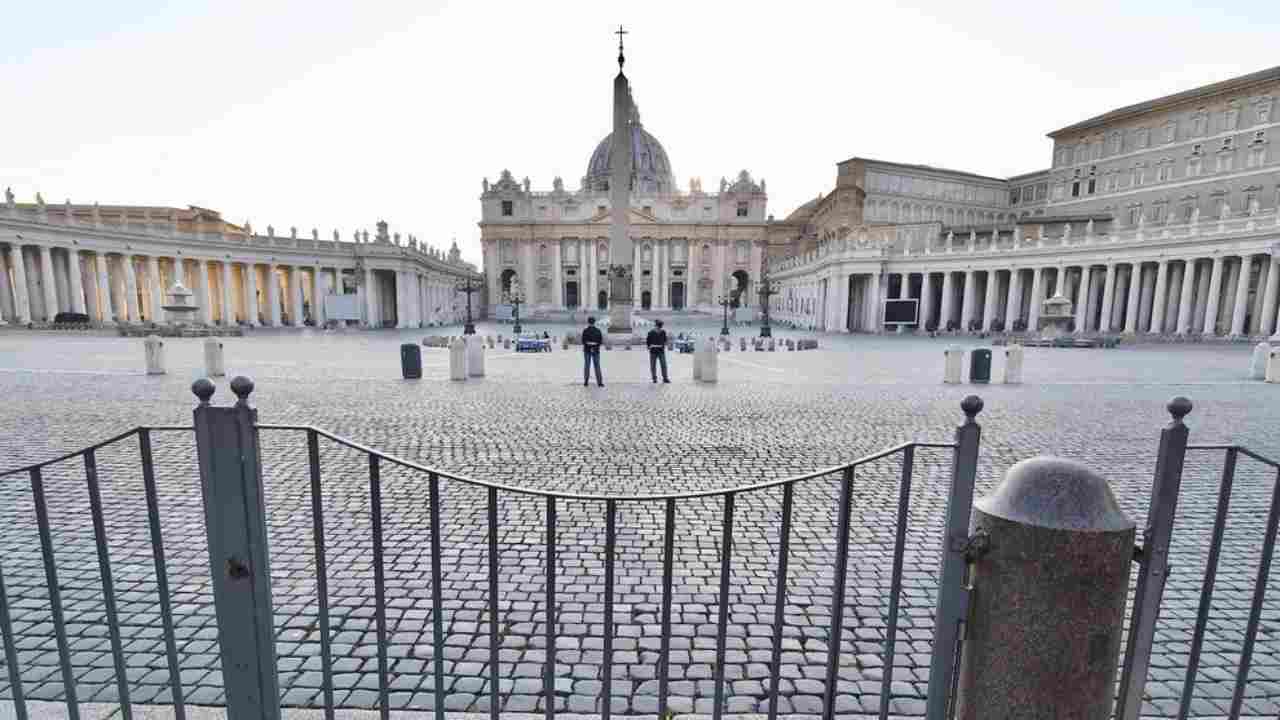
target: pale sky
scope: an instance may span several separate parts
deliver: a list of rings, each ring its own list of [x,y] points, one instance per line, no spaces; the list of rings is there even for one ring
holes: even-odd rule
[[[708,190],[743,168],[768,181],[770,212],[780,218],[834,184],[836,162],[856,155],[1006,176],[1047,167],[1051,146],[1044,133],[1116,107],[1280,64],[1273,49],[1280,13],[1275,5],[1241,1],[1224,10],[1178,1],[1133,3],[1078,1],[1055,7],[1042,2],[701,2],[336,2],[276,0],[30,2],[11,0],[0,14],[0,180],[27,203],[40,191],[48,202],[205,206],[264,230],[352,234],[385,218],[393,229],[445,248],[456,236],[465,258],[478,263],[481,179],[495,180],[503,168],[547,191],[558,174],[575,190],[595,146],[610,130],[617,23],[627,25],[627,69],[645,125],[665,146],[682,189],[699,176]]]

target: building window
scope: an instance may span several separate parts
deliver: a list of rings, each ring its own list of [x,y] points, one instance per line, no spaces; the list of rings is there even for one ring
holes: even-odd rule
[[[1167,143],[1173,142],[1176,138],[1176,122],[1171,120],[1164,127],[1164,141]]]
[[[1162,182],[1170,180],[1172,176],[1172,163],[1165,162],[1158,166],[1157,171],[1157,182]]]
[[[1195,205],[1192,203],[1187,203],[1182,206],[1181,211],[1181,221],[1184,223],[1189,223],[1192,219],[1194,212]]]
[[[1113,154],[1117,154],[1121,152],[1122,144],[1122,135],[1118,132],[1114,132],[1111,136],[1110,143],[1111,141],[1111,147],[1110,152]]]
[[[1020,188],[1015,188],[1010,191],[1010,204],[1014,205],[1018,204],[1020,195]]]
[[[604,205],[598,205],[597,208],[597,213],[600,214],[604,214],[608,208]]]
[[[1207,114],[1204,108],[1200,108],[1193,116],[1193,122],[1192,133],[1196,136],[1202,135],[1205,133],[1207,125]]]
[[[1096,178],[1090,177],[1087,184],[1087,194],[1094,194],[1096,189]]]
[[[508,217],[513,215],[513,201],[505,200],[502,203],[502,216]]]
[[[1252,144],[1258,144],[1266,142],[1266,130],[1259,130],[1254,132]]]
[[[1217,163],[1217,172],[1230,172],[1234,170],[1234,153],[1223,153],[1218,156]]]
[[[1248,161],[1248,166],[1252,168],[1262,166],[1265,161],[1265,146],[1257,146],[1250,150]]]
[[[1239,115],[1239,101],[1232,101],[1224,114],[1224,130],[1234,130],[1237,128]]]
[[[1199,143],[1193,145],[1191,153],[1193,155],[1199,155],[1203,154],[1203,144]]]
[[[1187,168],[1187,173],[1189,177],[1193,177],[1201,175],[1202,171],[1202,159],[1197,156],[1188,159]]]
[[[1036,186],[1036,193],[1035,197],[1036,201],[1043,200],[1046,198],[1048,190],[1048,182],[1042,183]]]
[[[652,206],[647,206],[647,205],[642,207],[642,211],[646,214],[651,215],[653,214],[653,210]]]
[[[1150,138],[1150,130],[1146,128],[1139,128],[1137,132],[1137,144],[1140,149],[1148,147]]]
[[[737,209],[736,213],[737,217],[748,217],[748,202],[737,202]]]
[[[1071,189],[1071,197],[1079,197],[1080,193],[1080,182],[1081,181],[1077,180],[1072,182]]]
[[[1144,184],[1145,180],[1145,172],[1143,167],[1135,167],[1133,170],[1133,186],[1140,186]]]
[[[1131,206],[1128,210],[1127,222],[1129,226],[1135,226],[1138,224],[1141,217],[1141,205]]]
[[[1234,148],[1234,137],[1227,137],[1222,139],[1222,150],[1229,150]]]
[[[1260,123],[1266,123],[1270,121],[1271,104],[1272,100],[1268,95],[1258,99],[1257,110],[1257,121]]]
[[[1153,206],[1151,216],[1152,223],[1162,223],[1165,219],[1165,204],[1159,203]]]

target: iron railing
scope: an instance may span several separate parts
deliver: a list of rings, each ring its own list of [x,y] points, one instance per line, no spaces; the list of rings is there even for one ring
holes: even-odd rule
[[[950,638],[944,661],[935,660],[929,681],[930,695],[950,696],[963,609],[963,549],[955,541],[966,537],[980,435],[975,420],[982,401],[970,396],[962,406],[967,417],[954,442],[906,442],[840,465],[800,475],[729,489],[648,495],[607,495],[553,492],[489,482],[449,473],[377,450],[310,425],[262,425],[246,402],[253,383],[237,377],[231,386],[240,399],[234,408],[212,408],[213,384],[203,379],[192,386],[200,400],[193,427],[140,427],[74,453],[0,473],[0,478],[25,473],[30,476],[68,713],[78,718],[78,699],[59,595],[54,536],[50,529],[41,472],[46,466],[83,456],[119,700],[125,719],[132,716],[127,668],[115,604],[109,546],[97,484],[95,451],[136,435],[139,442],[149,530],[167,659],[171,699],[177,719],[185,718],[185,701],[171,605],[151,442],[152,432],[195,430],[227,703],[228,708],[252,708],[254,717],[279,717],[269,569],[258,441],[262,432],[302,433],[306,437],[325,718],[335,717],[334,659],[320,451],[321,437],[367,457],[379,706],[383,719],[391,712],[382,474],[388,465],[426,476],[430,524],[431,610],[435,715],[442,720],[445,712],[441,481],[483,490],[486,499],[489,715],[496,720],[501,708],[499,641],[500,596],[499,499],[505,495],[525,496],[543,504],[545,541],[543,716],[551,720],[557,712],[557,512],[563,503],[604,503],[604,629],[599,712],[605,720],[612,715],[618,512],[626,504],[657,504],[664,515],[657,712],[660,718],[669,715],[676,511],[684,503],[720,499],[721,526],[712,716],[719,720],[725,711],[726,661],[735,514],[739,499],[771,490],[781,490],[767,712],[771,720],[779,714],[784,619],[796,488],[808,481],[835,475],[841,477],[822,714],[828,720],[835,715],[845,615],[855,470],[874,462],[900,456],[901,466],[878,713],[882,719],[890,716],[913,474],[918,450],[952,450],[948,524],[942,546],[942,577],[958,587],[939,591],[938,637]],[[0,625],[11,694],[19,720],[27,718],[21,670],[0,566]],[[270,677],[248,671],[245,666],[269,667]],[[244,623],[243,611],[254,613],[254,623]]]

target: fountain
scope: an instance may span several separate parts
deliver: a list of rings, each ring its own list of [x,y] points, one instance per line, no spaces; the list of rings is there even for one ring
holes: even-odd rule
[[[182,329],[194,324],[195,314],[198,308],[191,300],[193,293],[178,281],[170,289],[168,294],[169,302],[161,307],[166,311],[169,327],[181,334]]]
[[[1070,324],[1074,318],[1072,302],[1060,294],[1055,295],[1043,301],[1038,330],[1041,339],[1051,342],[1056,338],[1070,334]]]
[[[172,286],[167,294],[168,302],[160,306],[166,314],[166,322],[141,325],[120,324],[119,328],[120,334],[127,337],[143,337],[151,335],[166,337],[242,336],[244,332],[240,325],[207,325],[197,321],[196,314],[200,307],[193,302],[194,293],[179,282]]]

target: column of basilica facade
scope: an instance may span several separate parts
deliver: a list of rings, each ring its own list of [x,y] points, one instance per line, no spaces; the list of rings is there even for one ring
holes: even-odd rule
[[[455,284],[467,278],[481,279],[473,267],[461,261],[456,243],[448,254],[414,240],[389,235],[383,222],[372,241],[367,232],[356,233],[352,241],[321,240],[314,229],[310,238],[299,238],[293,229],[288,237],[277,237],[271,227],[265,236],[222,221],[216,212],[197,208],[182,210],[144,207],[46,206],[40,198],[33,204],[17,204],[9,194],[0,209],[0,321],[23,325],[52,322],[58,313],[84,313],[97,324],[163,322],[169,290],[177,283],[193,290],[198,322],[214,325],[277,326],[325,325],[325,295],[356,295],[360,326],[405,328],[460,322],[465,314],[465,299],[455,291]],[[473,297],[473,315],[484,316],[483,299]]]

